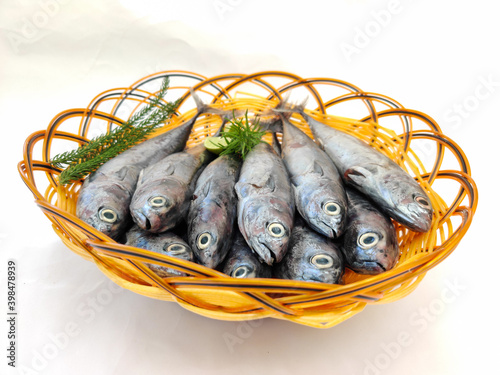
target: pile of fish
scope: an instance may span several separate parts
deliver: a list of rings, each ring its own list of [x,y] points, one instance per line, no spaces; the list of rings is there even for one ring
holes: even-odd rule
[[[226,119],[229,114],[203,104],[195,97],[199,111],[189,122],[135,146],[109,161],[87,178],[82,186],[77,203],[77,217],[119,242],[195,262],[238,278],[281,278],[339,284],[346,267],[363,274],[378,274],[394,267],[399,257],[398,239],[391,218],[414,231],[425,232],[430,229],[433,213],[429,198],[417,182],[393,161],[355,137],[337,130],[310,117],[301,107],[282,103],[271,111],[281,126],[282,140],[280,145],[275,136],[273,144],[261,143],[254,147],[242,162],[236,155],[217,156],[201,144],[185,150],[185,145],[197,118],[204,113],[219,115]],[[291,113],[299,113],[310,127],[316,142],[289,121]],[[147,265],[161,277],[183,276],[183,272],[151,264]]]

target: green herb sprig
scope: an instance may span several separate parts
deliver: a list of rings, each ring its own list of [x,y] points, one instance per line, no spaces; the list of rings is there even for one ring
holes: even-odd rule
[[[121,126],[113,129],[108,133],[90,140],[87,144],[83,145],[76,149],[56,155],[50,162],[53,166],[60,168],[65,168],[59,176],[59,184],[64,185],[76,181],[95,171],[103,164],[124,151],[143,141],[157,128],[169,119],[179,105],[179,101],[163,103],[162,99],[165,95],[169,87],[169,80],[167,76],[162,83],[161,87],[157,95],[152,98],[146,106],[136,113],[126,122]]]
[[[231,154],[237,154],[244,160],[253,147],[260,143],[264,143],[261,139],[265,133],[259,125],[260,119],[258,117],[254,123],[250,124],[248,118],[248,110],[247,110],[243,119],[236,118],[233,111],[233,119],[229,120],[231,125],[229,127],[227,131],[222,131],[219,136],[225,140],[226,145],[220,144],[218,145],[223,149],[220,155]]]

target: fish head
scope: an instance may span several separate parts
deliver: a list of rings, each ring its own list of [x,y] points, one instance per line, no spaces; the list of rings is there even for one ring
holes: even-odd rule
[[[430,230],[433,216],[433,209],[429,198],[421,187],[415,184],[413,180],[409,181],[389,177],[383,179],[383,191],[389,191],[393,192],[390,196],[394,209],[398,212],[397,220],[411,229],[420,232],[426,232]]]
[[[343,245],[342,249],[346,259],[347,264],[356,272],[364,274],[378,274],[386,271],[394,267],[399,257],[399,248],[394,227],[389,219],[385,220],[380,220],[380,216],[368,215],[360,219],[352,220],[346,230],[343,237]]]
[[[345,224],[345,219],[347,211],[347,202],[345,196],[336,194],[330,183],[326,182],[316,184],[315,188],[304,185],[303,192],[299,195],[301,200],[301,213],[311,227],[325,236],[331,238],[336,238],[341,236],[344,230]]]
[[[237,233],[235,236],[232,247],[227,256],[223,268],[223,272],[226,274],[236,278],[268,278],[272,276],[272,268],[265,263],[261,262],[256,253],[251,250],[246,241],[241,234]]]
[[[194,259],[193,251],[188,244],[175,234],[170,232],[164,232],[162,233],[148,233],[143,237],[147,242],[146,247],[138,246],[166,255],[190,261]]]
[[[201,264],[209,268],[214,268],[222,262],[229,248],[229,237],[232,231],[232,223],[227,219],[228,211],[212,200],[211,202],[201,205],[197,210],[190,212],[189,219],[189,229],[188,233],[189,243],[191,247],[194,251]]]
[[[397,221],[418,232],[427,232],[430,228],[432,222],[433,210],[429,199],[425,192],[408,173],[400,173],[394,174],[393,170],[384,168],[383,166],[376,164],[361,166],[351,168],[345,172],[344,176],[349,183],[372,198],[379,205],[381,209],[387,213]]]
[[[311,229],[297,221],[293,230],[290,248],[283,261],[277,265],[276,269],[278,277],[283,276],[290,279],[308,281],[328,283],[338,283],[344,271],[344,261],[341,253],[337,245],[331,240],[320,235]]]
[[[174,227],[184,213],[182,206],[185,201],[185,186],[180,182],[174,179],[167,179],[138,187],[132,198],[130,206],[130,212],[133,219],[136,224],[143,229],[153,233],[158,233],[166,231]]]
[[[304,252],[304,256],[301,263],[301,274],[300,278],[306,281],[314,281],[332,284],[337,283],[340,279],[344,270],[343,265],[343,261],[339,254],[323,249],[307,249],[309,250]]]
[[[226,273],[232,277],[239,278],[253,278],[257,277],[257,272],[256,265],[244,260],[239,260],[235,259],[235,260],[226,264],[224,269],[225,273]]]
[[[193,261],[194,257],[193,253],[189,245],[178,236],[170,232],[165,232],[157,234],[144,231],[137,226],[134,226],[127,234],[127,245],[136,247],[152,251],[158,253],[189,261]],[[161,277],[185,276],[185,273],[178,270],[155,264],[147,263],[148,267]]]
[[[239,216],[240,218],[240,229],[250,247],[257,253],[260,259],[269,265],[281,261],[287,250],[293,226],[293,211],[288,203],[278,198],[266,196],[264,197],[258,197],[247,202]]]
[[[127,189],[116,183],[100,184],[95,183],[87,186],[79,194],[76,214],[79,218],[96,229],[115,240],[118,240],[130,224],[129,208],[128,202],[130,202],[131,194]]]

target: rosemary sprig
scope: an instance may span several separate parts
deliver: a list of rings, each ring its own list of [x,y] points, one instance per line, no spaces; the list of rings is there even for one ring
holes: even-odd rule
[[[76,149],[56,155],[50,162],[54,166],[60,168],[65,168],[59,177],[59,183],[63,185],[76,181],[95,171],[102,165],[109,160],[147,138],[147,136],[171,117],[178,105],[179,101],[165,103],[161,102],[169,87],[169,80],[167,76],[161,86],[160,90],[156,96],[152,98],[148,104],[135,114],[126,122],[123,125],[112,130],[108,133],[93,139],[86,144]]]
[[[258,117],[254,123],[250,124],[248,118],[248,110],[246,110],[244,119],[240,119],[236,118],[233,111],[233,118],[230,122],[230,126],[227,131],[222,131],[219,136],[225,140],[226,145],[220,144],[218,145],[223,149],[220,155],[231,154],[237,154],[244,160],[247,155],[253,147],[262,142],[261,138],[266,133],[262,129],[259,124],[260,119]]]

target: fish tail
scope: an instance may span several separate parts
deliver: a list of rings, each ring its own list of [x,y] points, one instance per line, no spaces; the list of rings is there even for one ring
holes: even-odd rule
[[[190,88],[190,93],[192,97],[195,102],[197,109],[197,114],[200,115],[204,113],[218,115],[225,121],[226,121],[234,117],[238,117],[245,113],[243,110],[225,110],[218,108],[216,108],[211,105],[204,103],[199,96],[191,86]]]
[[[265,121],[260,121],[259,124],[262,130],[265,131],[273,133],[279,132],[280,133],[284,132],[283,131],[283,127],[282,118],[279,116],[275,116]]]
[[[284,115],[288,118],[290,117],[292,113],[303,113],[304,110],[307,102],[307,98],[305,98],[302,102],[298,103],[291,103],[290,99],[290,95],[288,95],[279,101],[278,105],[274,108],[270,109],[275,113],[279,113]]]
[[[283,133],[283,121],[289,120],[293,113],[298,113],[302,114],[306,104],[307,98],[298,104],[292,104],[290,101],[288,94],[286,97],[279,101],[276,107],[270,108],[262,112],[262,116],[274,116],[265,122],[261,122],[261,126],[265,130],[271,132],[276,132]]]

